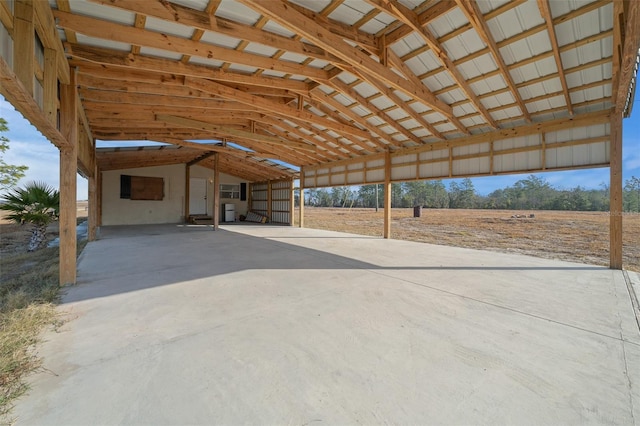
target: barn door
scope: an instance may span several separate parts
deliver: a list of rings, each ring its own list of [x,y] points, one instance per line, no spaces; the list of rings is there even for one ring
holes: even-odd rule
[[[189,213],[192,215],[196,215],[200,214],[204,215],[207,214],[207,194],[206,179],[198,178],[191,178],[189,184]]]

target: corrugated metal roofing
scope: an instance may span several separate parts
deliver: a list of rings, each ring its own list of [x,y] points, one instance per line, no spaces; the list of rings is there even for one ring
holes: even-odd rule
[[[538,122],[585,112],[611,108],[614,11],[611,1],[569,0],[548,2],[555,35],[551,37],[537,0],[487,0],[476,3],[441,1],[401,0],[399,7],[394,1],[328,0],[302,0],[262,2],[258,0],[160,0],[109,2],[77,0],[69,2],[70,14],[56,11],[60,33],[75,67],[94,80],[103,78],[92,64],[122,68],[121,52],[128,53],[126,67],[149,74],[149,82],[158,77],[160,90],[164,73],[182,77],[184,92],[170,101],[184,106],[172,114],[219,125],[224,116],[234,129],[250,133],[259,125],[264,137],[288,134],[293,142],[313,143],[315,149],[299,153],[275,149],[275,156],[299,158],[299,165],[309,165],[417,145],[462,138],[469,134],[489,133],[530,122]],[[101,101],[99,113],[93,110],[95,99],[87,110],[88,123],[97,123],[95,136],[107,139],[158,127],[156,121],[125,127],[117,121],[113,129],[105,129],[104,109],[113,101]],[[172,139],[188,135],[189,128],[167,126]],[[478,8],[484,27],[470,22],[466,13],[475,13]],[[133,109],[138,95],[133,87],[127,99]],[[315,93],[329,95],[331,104],[322,105]],[[206,137],[206,131],[191,129],[195,140]],[[91,87],[93,98],[105,97],[97,87]],[[135,62],[155,58],[165,59],[165,63]],[[569,90],[569,106],[563,88],[563,78]],[[235,106],[227,111],[218,107],[226,102]],[[53,9],[58,9],[58,0],[48,0]],[[553,51],[558,48],[561,60],[558,64]],[[423,30],[412,30],[416,20]],[[88,17],[95,26],[79,20]],[[89,90],[81,86],[81,98]],[[385,75],[380,66],[392,71]],[[551,46],[555,36],[559,45]],[[393,63],[397,55],[402,64]],[[205,68],[189,69],[196,64]]]

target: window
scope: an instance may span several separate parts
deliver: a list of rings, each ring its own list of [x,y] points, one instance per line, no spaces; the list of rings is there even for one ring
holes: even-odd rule
[[[164,178],[133,176],[121,175],[120,180],[120,198],[135,200],[163,200],[164,196]]]
[[[240,184],[220,184],[220,198],[235,199],[240,199]]]

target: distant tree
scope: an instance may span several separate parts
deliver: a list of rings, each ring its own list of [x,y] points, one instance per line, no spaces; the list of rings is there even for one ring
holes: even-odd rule
[[[58,219],[59,215],[59,192],[46,184],[41,182],[34,182],[26,184],[24,188],[14,188],[2,197],[3,204],[0,204],[0,210],[4,210],[8,212],[7,219],[19,224],[30,224],[33,226],[30,240],[28,246],[28,251],[31,252],[43,247],[46,239],[46,228],[52,222]]]
[[[449,208],[474,208],[475,204],[475,189],[470,178],[466,178],[460,183],[453,181],[449,183]]]
[[[404,193],[403,197],[406,202],[410,206],[421,206],[425,204],[427,199],[428,189],[426,182],[422,181],[412,181],[408,182],[405,182],[401,184],[402,189]]]
[[[331,190],[331,205],[334,207],[351,207],[352,203],[355,202],[356,194],[352,191],[350,187],[344,186],[342,187],[333,187]]]
[[[327,207],[331,206],[331,197],[326,189],[309,189],[308,202],[310,206],[319,207]]]
[[[440,179],[435,181],[431,181],[427,183],[429,189],[429,193],[427,202],[427,206],[435,208],[447,208],[449,205],[449,198],[447,190],[444,184]]]
[[[520,180],[515,183],[514,188],[516,195],[516,201],[519,209],[540,209],[546,199],[550,197],[554,191],[550,184],[544,179],[531,174],[526,179]]]
[[[23,178],[28,167],[23,165],[15,165],[7,164],[4,160],[3,155],[9,148],[9,139],[5,136],[0,134],[0,189],[9,189],[16,185],[21,178]],[[0,133],[8,131],[8,126],[6,120],[0,117]]]
[[[625,211],[632,212],[640,212],[640,178],[633,176],[625,181],[623,197],[623,206]]]
[[[359,187],[357,196],[359,201],[362,206],[368,208],[372,208],[376,207],[376,185],[363,185]],[[379,202],[383,197],[381,191],[378,195]]]

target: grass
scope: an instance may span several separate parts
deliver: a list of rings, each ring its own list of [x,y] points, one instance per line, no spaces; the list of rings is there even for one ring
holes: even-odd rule
[[[26,375],[36,370],[41,366],[42,360],[36,356],[32,349],[39,340],[40,331],[46,326],[55,325],[60,321],[53,303],[34,303],[23,308],[1,313],[0,320],[0,424],[11,424],[10,413],[14,405],[15,400],[21,396],[29,389],[24,380]]]
[[[30,253],[15,249],[15,240],[21,240],[20,236],[11,238],[22,229],[14,232],[2,231],[2,255],[0,259],[0,424],[13,424],[10,414],[16,400],[29,389],[25,379],[28,375],[41,367],[42,360],[35,354],[34,347],[39,341],[42,330],[48,327],[58,327],[63,322],[55,306],[60,297],[59,274],[59,248],[46,248]],[[78,254],[84,247],[87,242],[78,242]],[[3,225],[12,231],[11,225]]]

